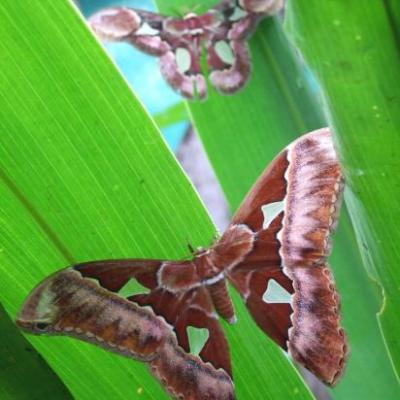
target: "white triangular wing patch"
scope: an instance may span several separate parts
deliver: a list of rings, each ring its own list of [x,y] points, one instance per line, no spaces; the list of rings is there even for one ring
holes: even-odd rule
[[[264,216],[263,229],[268,229],[268,228],[271,223],[284,209],[284,201],[278,201],[280,202],[269,203],[271,204],[263,205],[261,208]]]
[[[189,342],[190,352],[193,355],[198,356],[206,343],[209,337],[209,330],[204,328],[197,328],[190,326],[189,325],[186,329],[188,337]]]
[[[146,294],[150,292],[150,290],[142,285],[135,279],[132,278],[128,280],[128,281],[118,292],[119,295],[124,298],[139,294]]]
[[[141,26],[135,33],[136,36],[142,36],[140,35],[150,36],[154,36],[159,35],[160,31],[152,28],[149,24],[145,22]]]
[[[291,294],[276,281],[273,279],[268,280],[268,285],[266,290],[262,298],[265,303],[291,303]]]

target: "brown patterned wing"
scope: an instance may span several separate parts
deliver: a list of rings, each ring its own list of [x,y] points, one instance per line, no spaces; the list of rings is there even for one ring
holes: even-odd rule
[[[199,288],[178,294],[171,293],[161,288],[158,288],[146,295],[136,295],[129,297],[129,299],[143,306],[150,305],[157,315],[162,315],[166,320],[170,324],[174,327],[180,346],[188,353],[193,349],[189,339],[188,328],[194,328],[194,330],[204,330],[205,337],[204,343],[199,350],[199,354],[202,360],[206,362],[210,362],[216,369],[222,368],[231,376],[231,368],[228,345],[223,332],[218,321],[218,317],[214,312],[209,293],[206,289],[200,286]]]
[[[279,11],[283,8],[284,4],[284,0],[238,0],[238,4],[245,10],[250,13],[272,15]]]
[[[111,7],[102,9],[89,18],[88,23],[92,29],[101,40],[108,42],[126,42],[151,55],[160,56],[166,53],[170,48],[169,44],[161,38],[161,33],[167,17],[158,14],[126,7]]]
[[[201,44],[199,40],[193,39],[191,44],[184,40],[171,41],[171,50],[160,57],[160,70],[164,78],[172,88],[184,97],[190,99],[198,99],[202,100],[206,98],[207,92],[206,80],[203,75],[200,64],[201,58]]]
[[[164,318],[174,331],[180,348],[189,353],[193,352],[192,346],[200,345],[201,349],[194,350],[204,363],[208,362],[216,369],[222,369],[232,376],[228,345],[215,313],[207,290],[200,286],[190,290],[173,293],[159,286],[158,275],[162,262],[155,260],[117,260],[103,262],[87,263],[76,267],[84,276],[100,280],[100,284],[108,290],[119,291],[126,287],[123,295],[130,301],[141,306],[150,306],[156,315]],[[196,330],[204,330],[205,335],[204,342],[190,343],[189,332],[190,327]],[[131,288],[137,293],[130,293],[127,286],[133,278],[146,289],[143,294],[141,288]],[[184,266],[191,266],[191,261],[185,261],[181,263],[181,271]],[[174,273],[179,274],[179,268],[169,273]]]
[[[210,81],[216,89],[223,93],[234,93],[244,86],[251,74],[251,62],[247,44],[247,40],[257,26],[260,20],[279,11],[283,5],[282,0],[260,0],[242,1],[222,0],[202,15],[190,13],[181,18],[176,18],[131,8],[117,7],[102,9],[89,19],[89,23],[95,33],[103,40],[127,42],[144,52],[160,57],[160,68],[164,77],[171,87],[188,99],[198,98],[205,99],[207,92],[206,82],[200,65],[202,44],[206,46]]]
[[[218,40],[218,37],[213,37],[207,44],[207,59],[210,73],[209,78],[211,83],[217,90],[223,93],[234,93],[243,87],[249,79],[251,72],[251,61],[248,46],[246,41],[232,40],[224,39]]]
[[[274,14],[282,8],[282,2],[275,0],[267,0],[251,2],[247,1],[242,1],[234,2],[230,0],[223,0],[214,7],[223,17],[218,28],[213,31],[209,36],[206,44],[207,50],[207,58],[210,75],[209,74],[210,81],[217,90],[223,93],[233,93],[241,89],[246,83],[250,76],[252,67],[250,54],[247,43],[248,38],[254,31],[262,19],[266,17]]]
[[[167,17],[159,14],[125,7],[115,7],[100,10],[89,19],[89,23],[95,33],[104,41],[113,41],[129,43],[145,53],[159,57],[161,73],[170,86],[183,96],[190,99],[197,98],[204,99],[207,93],[206,82],[202,74],[200,64],[201,49],[200,38],[186,33],[190,30],[190,21],[183,19]],[[209,23],[211,27],[218,22],[213,13],[209,13],[197,19],[203,18],[205,24]]]
[[[340,325],[339,302],[333,279],[327,265],[326,259],[330,252],[330,236],[336,226],[343,183],[342,176],[333,145],[329,129],[322,129],[303,136],[286,148],[269,166],[256,183],[234,217],[232,224],[245,224],[256,233],[253,249],[240,264],[228,271],[228,277],[242,295],[255,321],[267,334],[290,353],[295,360],[303,365],[328,385],[334,385],[342,373],[347,353],[347,346],[344,332]]]
[[[36,287],[26,300],[17,320],[19,326],[33,333],[60,334],[68,335],[96,344],[109,350],[139,360],[148,362],[153,373],[173,397],[197,400],[211,398],[225,400],[233,399],[234,395],[228,346],[215,314],[207,291],[201,287],[179,293],[170,293],[158,286],[157,273],[163,262],[155,260],[111,260],[80,264],[61,271],[49,277]],[[182,262],[183,266],[189,262]]]

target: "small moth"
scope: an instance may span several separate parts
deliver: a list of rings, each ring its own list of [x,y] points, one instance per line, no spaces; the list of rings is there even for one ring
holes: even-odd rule
[[[223,0],[217,5],[201,15],[190,13],[181,18],[175,18],[136,9],[121,7],[103,9],[89,18],[89,23],[94,32],[104,41],[126,42],[146,53],[159,57],[161,73],[172,88],[188,99],[198,98],[205,99],[207,92],[206,81],[201,68],[201,56],[202,48],[206,48],[210,83],[222,93],[233,93],[242,88],[248,79],[251,71],[251,65],[247,40],[261,19],[279,11],[283,5],[283,0]]]
[[[300,363],[328,385],[334,385],[343,372],[347,351],[345,334],[340,326],[339,299],[327,261],[330,250],[330,236],[336,227],[343,185],[343,180],[328,128],[304,135],[284,149],[264,171],[243,202],[226,231],[211,247],[194,253],[190,259],[177,261],[130,259],[95,261],[74,265],[58,272],[41,282],[28,296],[17,318],[17,324],[26,331],[38,334],[69,335],[145,363],[171,396],[177,399],[234,399],[234,389],[228,344],[219,322],[220,317],[233,324],[236,319],[233,305],[227,289],[227,281],[239,292],[253,319],[266,334]],[[194,334],[203,339],[194,346],[191,339]]]

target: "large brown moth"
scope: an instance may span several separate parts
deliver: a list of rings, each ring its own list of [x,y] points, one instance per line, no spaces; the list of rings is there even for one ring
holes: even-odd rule
[[[201,54],[203,45],[206,50],[210,81],[215,88],[223,93],[233,93],[242,88],[250,76],[251,66],[247,40],[261,19],[280,10],[283,5],[283,0],[224,0],[200,16],[190,12],[182,18],[175,18],[136,9],[121,7],[108,8],[101,10],[89,19],[89,23],[95,33],[103,40],[129,43],[144,52],[159,57],[161,73],[171,87],[188,99],[198,98],[204,99],[207,93],[206,82],[201,66]]]
[[[347,351],[345,335],[340,325],[339,300],[327,261],[330,250],[330,235],[335,229],[339,210],[343,180],[328,128],[304,135],[284,149],[264,171],[243,202],[226,231],[211,247],[195,252],[191,259],[180,261],[128,259],[86,262],[61,270],[40,283],[27,298],[17,318],[18,325],[29,332],[72,336],[101,346],[107,349],[146,363],[171,396],[178,399],[234,399],[234,390],[228,344],[218,321],[219,316],[232,323],[236,320],[234,310],[227,288],[227,280],[238,290],[257,325],[296,361],[308,369],[327,385],[334,385],[343,372]],[[196,351],[190,346],[190,329],[198,329],[206,333],[203,345]],[[142,290],[129,291],[129,284],[137,282]]]

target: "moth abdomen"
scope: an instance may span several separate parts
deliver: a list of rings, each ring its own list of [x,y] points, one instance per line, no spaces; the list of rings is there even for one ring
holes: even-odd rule
[[[222,317],[227,321],[232,324],[236,322],[236,319],[233,304],[229,295],[225,278],[207,287],[211,296],[214,306],[218,314]]]

